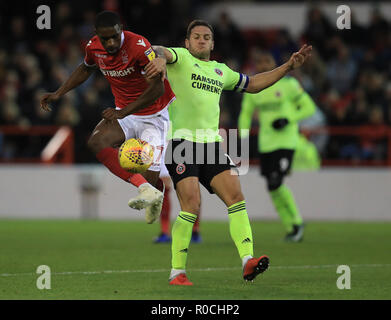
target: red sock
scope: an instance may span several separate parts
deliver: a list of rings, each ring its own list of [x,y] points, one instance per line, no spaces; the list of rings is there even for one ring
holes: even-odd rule
[[[166,189],[163,200],[162,210],[161,213],[160,218],[161,232],[166,234],[169,235],[170,233],[170,214],[171,206],[169,197],[170,189]]]
[[[199,225],[200,215],[198,215],[196,220],[193,226],[193,228],[192,232],[196,232],[199,233]]]
[[[122,168],[119,163],[118,158],[118,149],[108,147],[101,150],[96,156],[99,161],[104,165],[115,175],[127,182],[132,184],[137,187],[144,183],[147,183],[147,180],[140,174],[134,174],[127,171]]]

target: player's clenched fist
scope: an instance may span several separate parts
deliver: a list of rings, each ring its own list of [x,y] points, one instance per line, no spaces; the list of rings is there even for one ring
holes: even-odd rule
[[[298,52],[293,53],[291,57],[288,62],[290,69],[294,69],[299,67],[304,63],[307,58],[311,56],[312,48],[312,46],[308,46],[307,44],[304,44]]]
[[[43,94],[40,100],[40,106],[43,110],[47,111],[51,111],[50,103],[53,102],[57,101],[59,98],[59,96],[57,94],[53,93],[45,93],[47,94]]]

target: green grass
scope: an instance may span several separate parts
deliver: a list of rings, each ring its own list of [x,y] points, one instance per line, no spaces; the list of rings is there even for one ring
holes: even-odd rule
[[[241,263],[229,234],[227,222],[205,222],[201,224],[203,243],[191,245],[188,258],[188,276],[194,283],[194,287],[174,287],[168,285],[171,255],[169,244],[152,244],[152,239],[159,231],[159,224],[147,225],[141,222],[117,221],[82,221],[0,220],[0,299],[182,299],[257,299],[391,299],[391,223],[350,223],[308,222],[304,242],[296,244],[282,242],[284,234],[281,223],[252,221],[256,255],[268,254],[272,262],[268,271],[251,283],[244,283],[241,276]],[[35,272],[39,265],[47,265],[52,269],[51,290],[40,290],[35,286],[38,276]],[[351,290],[339,290],[336,285],[338,265],[349,265],[351,269]],[[109,274],[102,271],[114,271]],[[84,272],[97,272],[89,274]]]

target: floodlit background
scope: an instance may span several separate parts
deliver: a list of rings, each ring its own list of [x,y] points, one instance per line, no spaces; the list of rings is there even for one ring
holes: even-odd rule
[[[183,46],[186,27],[193,18],[202,18],[212,23],[215,29],[215,48],[212,58],[226,63],[234,69],[249,74],[254,74],[254,57],[260,49],[269,50],[280,65],[305,42],[314,46],[313,56],[301,69],[291,72],[316,102],[318,109],[315,115],[302,123],[302,129],[316,146],[322,159],[321,171],[293,174],[288,183],[293,189],[304,217],[311,219],[391,220],[388,195],[391,188],[391,130],[391,35],[390,30],[391,4],[384,2],[375,3],[362,1],[347,2],[351,10],[351,30],[340,30],[336,27],[338,3],[329,2],[308,2],[224,1],[184,1],[174,0],[112,1],[50,1],[46,3],[51,8],[51,30],[39,30],[36,25],[38,1],[23,2],[14,6],[2,2],[0,25],[1,38],[0,47],[0,217],[16,218],[23,217],[77,218],[82,216],[87,217],[138,219],[143,218],[126,207],[127,199],[135,194],[135,190],[110,174],[95,158],[86,146],[86,142],[103,109],[113,105],[113,98],[107,81],[98,71],[85,83],[65,96],[55,107],[53,112],[47,113],[39,109],[39,97],[43,92],[54,91],[83,60],[85,45],[94,34],[93,25],[95,13],[105,9],[119,11],[126,29],[144,35],[151,43],[169,46]],[[276,218],[257,167],[257,120],[254,114],[253,133],[250,142],[251,170],[242,180],[251,219]],[[241,94],[225,92],[221,100],[221,128],[237,128],[237,118],[240,111]],[[202,214],[205,219],[225,219],[224,208],[219,200],[204,193]],[[56,154],[47,151],[50,142],[55,146],[61,146]],[[178,211],[176,197],[172,195],[174,217]],[[304,163],[296,171],[307,171]],[[43,162],[55,163],[50,166],[38,164]],[[19,201],[22,194],[24,201]]]
[[[0,299],[283,299],[389,299],[391,228],[391,2],[349,1],[343,3],[351,8],[351,30],[336,29],[338,2],[169,0],[95,0],[44,1],[51,8],[51,30],[37,29],[37,8],[43,1],[16,1],[0,1]],[[291,72],[317,104],[316,114],[301,123],[301,130],[316,147],[321,159],[320,169],[304,157],[295,160],[293,173],[287,180],[306,224],[304,242],[292,244],[284,243],[284,229],[274,209],[259,171],[257,152],[257,118],[254,114],[250,148],[250,171],[240,178],[253,231],[256,255],[267,254],[271,259],[271,268],[252,285],[243,284],[240,259],[230,237],[226,209],[221,201],[202,188],[201,229],[202,242],[189,247],[188,273],[195,286],[191,288],[169,288],[167,284],[171,256],[170,245],[154,244],[152,240],[160,233],[159,222],[146,226],[143,214],[127,207],[128,199],[136,195],[135,188],[109,173],[88,149],[86,143],[103,110],[114,106],[109,84],[98,70],[87,82],[69,93],[48,114],[39,108],[39,98],[42,93],[55,91],[84,59],[84,46],[94,34],[93,25],[95,14],[103,10],[116,10],[122,18],[125,29],[144,35],[153,45],[183,46],[187,23],[196,18],[207,19],[215,28],[215,48],[212,59],[227,63],[232,69],[252,75],[255,71],[254,60],[260,50],[270,51],[280,65],[305,42],[313,46],[313,56],[301,69]],[[224,92],[221,101],[221,129],[236,129],[242,96],[238,93]],[[336,285],[338,265],[347,265],[352,268],[352,290],[339,290]],[[36,286],[38,265],[48,265],[52,272],[52,290],[39,290]],[[179,208],[175,193],[171,192],[171,222],[176,218]]]

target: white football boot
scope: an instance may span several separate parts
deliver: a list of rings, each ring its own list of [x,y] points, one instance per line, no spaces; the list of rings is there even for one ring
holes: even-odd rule
[[[145,216],[146,222],[149,224],[153,223],[154,221],[160,217],[161,212],[163,203],[165,188],[164,183],[163,186],[163,193],[162,191],[163,196],[161,199],[161,201],[158,201],[151,205],[146,207]]]
[[[163,193],[148,183],[144,183],[137,189],[139,190],[139,194],[135,197],[129,200],[128,205],[130,207],[137,210],[140,210],[159,203],[163,201]]]

